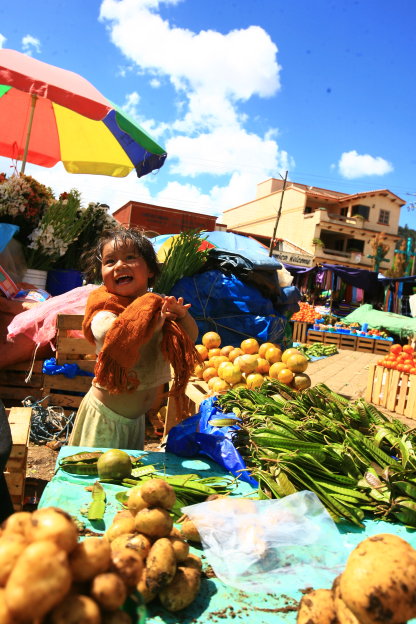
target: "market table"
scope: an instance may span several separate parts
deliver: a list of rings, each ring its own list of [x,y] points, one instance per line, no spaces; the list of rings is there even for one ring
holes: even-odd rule
[[[155,602],[148,605],[148,624],[175,624],[179,622],[204,624],[242,619],[253,624],[295,624],[297,615],[297,605],[308,587],[320,588],[326,585],[320,581],[318,572],[304,587],[288,587],[287,591],[279,595],[270,593],[248,593],[227,585],[216,578],[210,578],[208,573],[202,577],[201,588],[197,598],[188,608],[175,614],[169,613]],[[58,468],[61,458],[80,452],[87,451],[108,450],[66,446],[61,449],[57,461],[57,471],[46,487],[39,502],[39,508],[53,506],[60,507],[82,522],[87,530],[99,533],[109,527],[116,512],[123,508],[115,497],[116,493],[126,488],[111,484],[103,484],[108,501],[102,523],[90,522],[80,511],[86,509],[91,500],[91,492],[84,489],[94,483],[96,477],[69,474]],[[163,452],[126,451],[131,455],[140,456],[144,465],[154,465],[158,471],[167,475],[197,473],[202,477],[215,476],[223,476],[227,474],[214,462],[206,458],[189,459]],[[378,521],[366,520],[363,529],[344,523],[337,525],[340,533],[340,542],[344,542],[350,551],[364,538],[379,533],[395,533],[416,547],[416,533],[402,526]],[[249,485],[240,481],[232,496],[250,496],[257,492]],[[203,569],[207,570],[207,564],[202,549],[190,548],[203,559]]]

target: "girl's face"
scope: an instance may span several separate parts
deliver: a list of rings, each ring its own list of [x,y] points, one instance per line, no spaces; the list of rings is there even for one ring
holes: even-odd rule
[[[148,281],[154,275],[149,269],[145,261],[136,250],[132,241],[121,243],[118,241],[110,241],[103,246],[102,255],[102,276],[103,282],[109,292],[117,295],[129,297],[137,297],[146,293],[148,289]]]

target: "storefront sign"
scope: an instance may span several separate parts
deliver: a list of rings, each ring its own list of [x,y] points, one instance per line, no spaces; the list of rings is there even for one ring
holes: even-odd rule
[[[304,254],[299,254],[291,252],[278,251],[274,251],[272,256],[281,262],[294,265],[303,266],[308,266],[306,267],[312,266],[313,260],[313,256]]]

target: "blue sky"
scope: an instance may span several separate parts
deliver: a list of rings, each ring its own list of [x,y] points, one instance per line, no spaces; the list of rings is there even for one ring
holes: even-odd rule
[[[67,174],[60,164],[50,170],[29,165],[25,171],[60,192],[78,187],[85,201],[107,202],[113,211],[131,199],[221,216],[222,210],[254,199],[258,183],[270,177],[278,177],[288,171],[290,180],[345,192],[387,188],[409,203],[416,202],[415,112],[416,92],[414,76],[416,2],[410,0],[121,0],[24,0],[0,4],[0,46],[26,52],[38,59],[80,73],[137,120],[168,152],[167,162],[157,174],[138,179],[134,172],[124,179]],[[403,208],[400,223],[416,229],[416,211]],[[11,161],[0,157],[0,171],[12,172]]]

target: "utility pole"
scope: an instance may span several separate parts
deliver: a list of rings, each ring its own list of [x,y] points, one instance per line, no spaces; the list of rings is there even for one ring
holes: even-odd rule
[[[281,214],[284,195],[287,181],[288,171],[286,171],[285,176],[283,183],[279,209],[277,214],[275,223],[272,237],[270,242],[269,253],[269,257],[273,256],[272,255],[272,251],[279,221],[280,219]]]

